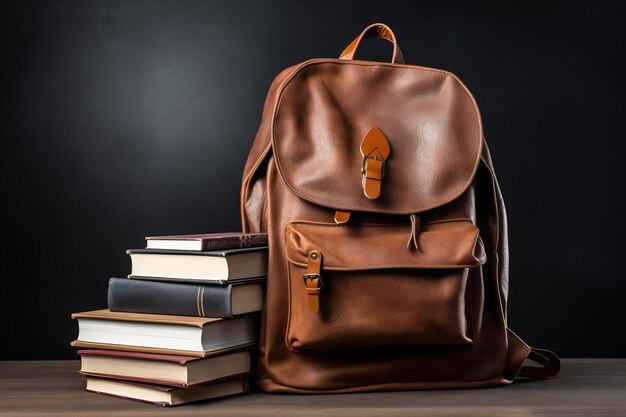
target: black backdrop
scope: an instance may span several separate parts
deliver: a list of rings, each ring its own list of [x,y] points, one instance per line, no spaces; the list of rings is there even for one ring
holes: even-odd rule
[[[626,284],[623,262],[625,251],[624,156],[626,12],[623,5],[600,2],[500,2],[496,5],[481,2],[279,1],[73,1],[16,2],[2,13],[2,99],[1,116],[2,158],[1,351],[1,359],[76,358],[69,344],[78,332],[70,312],[105,307],[108,276],[123,276],[130,271],[125,249],[142,246],[144,235],[239,230],[239,186],[243,165],[259,121],[265,93],[273,77],[284,67],[314,57],[334,57],[367,24],[380,20],[394,27],[408,63],[442,68],[457,73],[475,94],[482,111],[485,131],[508,206],[512,258],[509,324],[532,344],[549,346],[564,356],[625,356],[624,328]],[[391,54],[384,42],[368,41],[359,56],[384,61]]]

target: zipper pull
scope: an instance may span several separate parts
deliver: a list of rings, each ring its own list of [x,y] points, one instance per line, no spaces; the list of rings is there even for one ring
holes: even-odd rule
[[[411,249],[411,245],[415,246],[415,250],[419,250],[417,236],[420,230],[421,225],[421,221],[419,216],[415,214],[411,214],[409,217],[411,222],[411,230],[408,242],[407,243],[407,248]]]

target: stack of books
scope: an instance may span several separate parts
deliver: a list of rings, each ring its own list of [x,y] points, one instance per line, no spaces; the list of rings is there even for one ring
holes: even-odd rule
[[[164,406],[176,405],[194,401],[246,393],[248,388],[247,376],[251,373],[252,352],[257,340],[259,312],[262,308],[267,270],[267,234],[222,233],[214,234],[147,237],[146,249],[127,250],[132,262],[132,273],[126,278],[110,278],[108,290],[108,309],[75,313],[71,316],[78,321],[79,336],[71,345],[81,348],[81,373],[86,375],[88,391],[149,402]]]

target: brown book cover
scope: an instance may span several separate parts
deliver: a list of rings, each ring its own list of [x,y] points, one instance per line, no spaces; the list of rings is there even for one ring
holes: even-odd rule
[[[171,324],[191,326],[203,328],[207,323],[224,320],[221,318],[216,318],[189,316],[165,315],[141,313],[114,312],[104,308],[99,310],[95,310],[82,312],[72,313],[71,318],[73,319],[84,318],[114,320],[150,323]]]
[[[213,356],[236,351],[246,348],[253,348],[257,343],[250,343],[208,352],[180,350],[174,349],[155,348],[136,346],[117,344],[113,344],[93,342],[87,342],[79,340],[75,340],[70,343],[71,347],[76,347],[88,349],[107,350],[113,350],[130,352],[145,353],[169,355],[202,358]]]
[[[227,324],[229,329],[234,329],[232,325],[237,325],[236,321],[241,321],[240,336],[239,341],[231,346],[222,346],[218,345],[213,348],[207,348],[206,351],[185,350],[163,346],[151,346],[147,344],[137,343],[124,344],[123,340],[116,342],[109,340],[81,340],[80,333],[78,340],[73,341],[71,345],[76,347],[111,350],[121,350],[150,353],[200,357],[222,353],[234,348],[239,348],[253,346],[256,340],[256,335],[247,332],[255,330],[254,320],[257,315],[251,314],[241,315],[234,319],[226,320],[218,318],[149,314],[141,313],[113,312],[107,309],[74,313],[70,316],[74,319],[96,319],[114,321],[161,324],[205,328],[213,323],[218,324],[223,321]]]
[[[203,358],[190,356],[112,350],[96,349],[84,349],[77,352],[81,357],[82,365],[79,373],[84,375],[108,378],[122,380],[127,380],[159,385],[186,388],[217,382],[238,377],[242,377],[250,375],[250,366],[249,362],[245,370],[236,366],[231,373],[218,375],[208,376],[204,379],[196,382],[188,381],[174,380],[177,379],[169,374],[170,378],[160,372],[151,372],[154,374],[159,374],[158,378],[143,376],[139,376],[132,373],[128,367],[125,367],[126,372],[120,373],[115,373],[113,368],[106,372],[102,371],[85,370],[84,356],[94,356],[108,358],[117,358],[122,359],[151,361],[158,362],[164,362],[185,367],[190,363],[206,360],[210,361],[212,357],[222,357],[226,359],[240,360],[242,354],[247,355],[246,363],[251,361],[251,352],[250,348],[235,347],[227,350],[218,354],[212,354]],[[121,362],[114,366],[118,368],[124,362]],[[225,365],[218,365],[223,370]]]
[[[263,233],[249,233],[229,232],[227,233],[193,234],[185,235],[151,236],[145,238],[147,242],[146,249],[152,249],[192,250],[203,251],[266,246],[268,242],[267,234]]]
[[[181,365],[185,365],[190,362],[201,360],[201,357],[180,355],[164,354],[159,354],[143,352],[135,352],[114,350],[98,349],[82,349],[77,352],[78,355],[107,356],[112,357],[131,358],[168,362],[177,363]],[[243,348],[229,350],[232,351],[239,351],[244,350]]]

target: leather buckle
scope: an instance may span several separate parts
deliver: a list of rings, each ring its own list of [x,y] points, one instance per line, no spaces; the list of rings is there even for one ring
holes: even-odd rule
[[[322,288],[323,286],[323,282],[320,274],[318,273],[305,273],[303,277],[305,285],[306,287],[307,283],[307,279],[309,280],[318,279],[317,284],[318,282],[318,288]]]
[[[385,158],[369,155],[364,155],[363,160],[361,172],[362,174],[366,174],[367,170],[367,166],[368,160],[372,160],[381,162],[382,167],[381,170],[381,176],[380,180],[384,179],[385,175],[385,168],[386,162]],[[378,181],[378,178],[374,178],[377,179]]]
[[[304,289],[307,297],[307,301],[310,311],[314,313],[318,313],[320,305],[319,298],[323,284],[320,273],[321,273],[322,254],[318,250],[313,250],[308,253],[307,269],[305,274],[303,274],[305,288]]]
[[[390,155],[391,148],[389,143],[383,132],[377,127],[372,127],[362,139],[360,147],[360,152],[363,157],[361,169],[362,177],[362,185],[365,196],[371,200],[374,200],[380,197],[383,180],[385,176],[386,166],[386,160]]]

